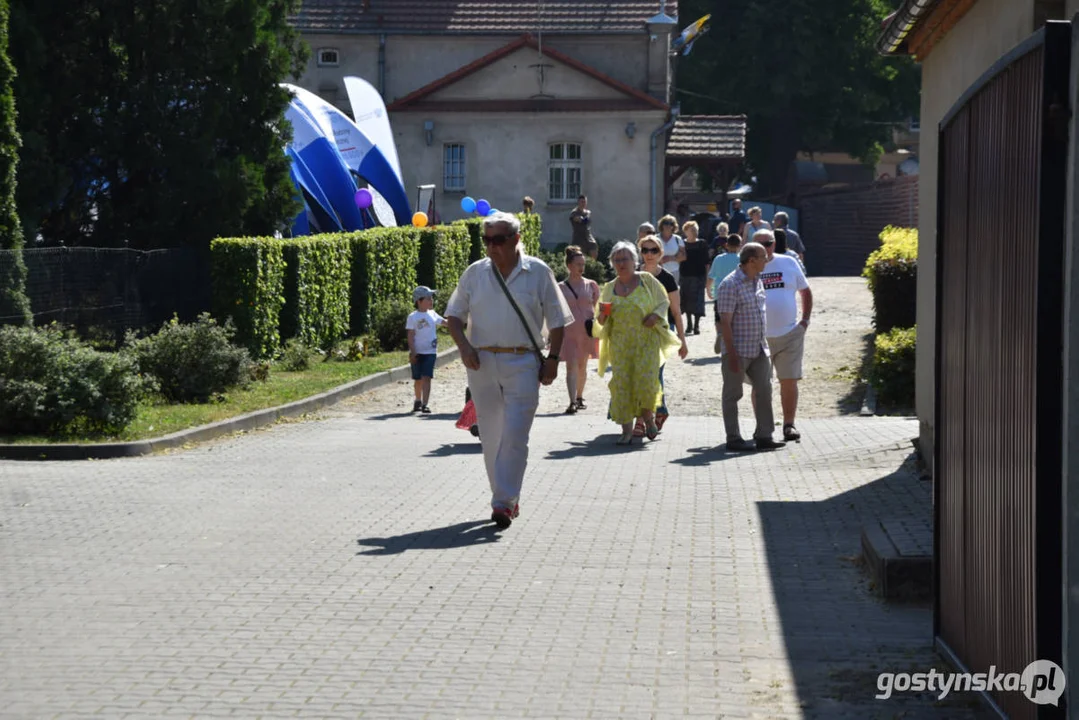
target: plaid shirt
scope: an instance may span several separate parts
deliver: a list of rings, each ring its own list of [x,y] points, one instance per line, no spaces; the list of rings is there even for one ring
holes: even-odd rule
[[[732,313],[732,332],[735,349],[741,359],[754,359],[762,353],[766,356],[770,355],[766,337],[766,319],[765,308],[766,292],[760,278],[750,279],[740,266],[720,282],[716,291],[716,300],[718,313]],[[726,354],[725,346],[722,354]]]

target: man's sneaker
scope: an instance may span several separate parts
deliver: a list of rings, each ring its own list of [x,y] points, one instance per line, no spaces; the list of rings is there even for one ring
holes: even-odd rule
[[[800,434],[793,424],[784,425],[783,430],[783,436],[785,441],[796,441],[800,440],[801,436]]]
[[[412,412],[418,412],[422,410],[423,404],[421,400],[415,400],[413,405]]]
[[[512,524],[512,520],[518,517],[520,513],[519,503],[512,510],[501,508],[494,508],[492,512],[491,519],[500,529],[506,529]]]
[[[786,442],[778,442],[770,438],[759,438],[755,440],[756,449],[761,450],[772,450],[785,447]]]
[[[758,447],[751,443],[740,437],[732,437],[727,439],[726,444],[727,451],[740,452],[745,452],[754,450]]]

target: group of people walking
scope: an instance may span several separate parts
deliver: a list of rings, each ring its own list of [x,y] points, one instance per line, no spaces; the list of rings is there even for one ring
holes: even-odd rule
[[[492,521],[506,529],[520,513],[520,492],[528,455],[528,439],[539,398],[539,386],[554,383],[560,363],[566,363],[567,415],[584,409],[588,360],[597,359],[600,378],[611,372],[608,418],[622,427],[616,444],[628,446],[636,435],[655,440],[669,414],[664,395],[663,367],[676,354],[683,359],[688,355],[687,333],[700,334],[700,319],[706,315],[705,295],[715,302],[716,348],[722,359],[722,406],[728,450],[775,449],[785,443],[773,440],[771,381],[773,367],[780,381],[784,440],[800,439],[794,423],[804,338],[812,309],[812,295],[798,256],[777,248],[776,230],[763,227],[741,228],[749,237],[731,232],[714,244],[699,240],[697,223],[684,222],[681,237],[674,216],[663,216],[657,232],[648,222],[640,226],[636,243],[620,240],[608,254],[615,278],[601,285],[583,276],[590,248],[574,244],[564,250],[568,278],[559,284],[549,266],[521,251],[519,219],[505,212],[486,217],[483,224],[487,256],[465,270],[445,309],[446,323],[467,369],[469,389],[482,435],[483,455],[492,494]],[[751,444],[740,436],[737,407],[746,383],[752,385],[757,426]],[[584,201],[573,211],[576,225],[590,217]],[[802,295],[802,318],[798,320],[796,294]]]

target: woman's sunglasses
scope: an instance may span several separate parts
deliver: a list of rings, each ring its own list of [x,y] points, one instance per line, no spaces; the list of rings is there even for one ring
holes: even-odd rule
[[[659,248],[650,246],[640,248],[640,252],[643,254],[658,254],[662,251]]]

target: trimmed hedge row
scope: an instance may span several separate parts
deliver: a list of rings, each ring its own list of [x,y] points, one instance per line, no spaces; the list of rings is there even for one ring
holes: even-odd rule
[[[872,363],[869,370],[869,380],[876,391],[880,402],[895,409],[913,408],[915,404],[916,327],[909,328],[895,328],[888,332],[876,335]]]
[[[285,270],[284,243],[272,237],[255,238],[214,239],[211,244],[213,297],[213,314],[222,320],[231,317],[236,328],[236,341],[248,350],[254,358],[272,357],[280,346],[279,317],[285,302],[284,286]]]
[[[869,255],[862,275],[868,279],[868,286],[873,296],[874,310],[874,326],[877,333],[885,333],[896,327],[905,328],[915,326],[916,320],[918,238],[917,229],[888,226],[880,233],[881,247]]]
[[[285,240],[270,238],[217,239],[212,244],[214,315],[223,321],[232,316],[238,342],[258,358],[275,357],[285,340],[294,337],[309,346],[327,347],[347,334],[363,335],[372,329],[372,316],[378,304],[402,300],[411,304],[412,290],[420,283],[438,290],[437,301],[442,309],[470,261],[478,239],[471,234],[473,224],[482,249],[482,221],[476,220],[450,226],[379,228],[346,234],[329,234]]]

